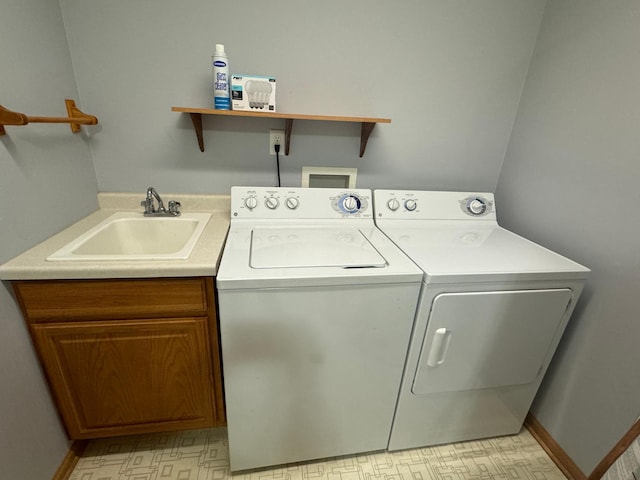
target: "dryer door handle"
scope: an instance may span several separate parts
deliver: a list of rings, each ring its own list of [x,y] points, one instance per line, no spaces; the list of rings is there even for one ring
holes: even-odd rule
[[[445,356],[448,349],[451,338],[451,332],[445,328],[438,328],[435,332],[432,342],[427,361],[427,365],[431,367],[436,367],[444,363]]]

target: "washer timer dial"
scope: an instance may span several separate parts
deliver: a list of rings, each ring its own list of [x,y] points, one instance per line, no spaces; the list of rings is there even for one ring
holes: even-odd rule
[[[357,216],[366,215],[369,207],[369,197],[365,195],[361,196],[358,192],[345,192],[334,196],[330,196],[329,198],[332,209],[343,216]]]
[[[357,194],[353,193],[344,193],[339,196],[333,203],[334,207],[338,212],[349,215],[359,213],[366,209],[366,204]]]
[[[346,195],[341,199],[340,203],[343,210],[349,213],[353,213],[357,212],[360,208],[361,204],[360,200],[357,196],[351,195]]]

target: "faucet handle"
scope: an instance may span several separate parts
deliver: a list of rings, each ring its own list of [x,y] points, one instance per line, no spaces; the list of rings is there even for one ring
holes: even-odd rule
[[[153,212],[153,206],[152,201],[149,200],[151,199],[144,199],[146,200],[142,200],[140,203],[141,206],[144,207],[144,212],[145,214],[149,214]]]
[[[168,209],[169,213],[176,215],[180,215],[180,209],[181,205],[180,202],[172,200],[168,202]]]

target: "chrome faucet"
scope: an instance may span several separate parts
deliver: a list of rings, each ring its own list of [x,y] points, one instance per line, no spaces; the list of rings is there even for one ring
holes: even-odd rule
[[[164,206],[163,200],[154,187],[148,187],[145,200],[141,201],[141,204],[144,208],[144,216],[178,216],[181,214],[180,209],[180,203],[176,201],[168,201],[168,210]],[[155,208],[154,199],[157,203],[157,208]]]

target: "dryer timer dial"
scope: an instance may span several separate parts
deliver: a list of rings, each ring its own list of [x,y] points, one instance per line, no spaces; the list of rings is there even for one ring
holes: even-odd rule
[[[483,216],[487,214],[491,211],[492,202],[487,201],[485,198],[478,196],[473,196],[466,198],[463,202],[463,211],[468,214],[472,216]]]

